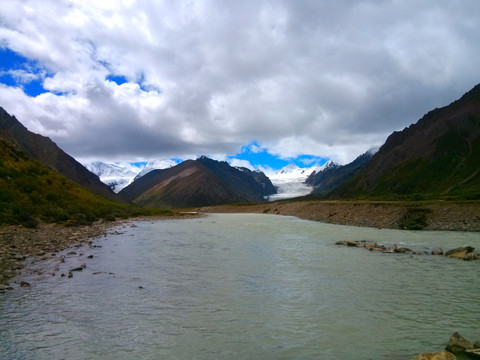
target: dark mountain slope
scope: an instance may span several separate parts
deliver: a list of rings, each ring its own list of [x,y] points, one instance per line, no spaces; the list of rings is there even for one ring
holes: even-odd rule
[[[263,196],[267,196],[276,193],[276,190],[268,177],[263,172],[257,171],[252,171],[244,167],[238,168],[233,167],[224,161],[221,162],[210,159],[208,157],[202,156],[196,160],[209,169],[227,183],[245,194],[254,201],[262,201]]]
[[[366,165],[373,155],[370,151],[358,156],[358,157],[350,163],[342,166],[334,163],[330,163],[321,171],[312,173],[306,180],[305,183],[314,187],[311,195],[323,195],[340,185],[351,178]]]
[[[372,197],[409,197],[414,195],[418,197],[436,198],[440,197],[449,198],[474,199],[480,198],[480,85],[477,85],[458,100],[445,107],[431,111],[416,123],[400,132],[394,132],[366,166],[355,178],[333,191],[329,196],[338,198],[363,196]]]
[[[73,221],[73,224],[86,224],[101,218],[109,219],[119,216],[132,216],[149,213],[148,211],[129,205],[121,204],[89,191],[43,165],[39,161],[35,160],[2,139],[0,139],[0,225],[7,224],[18,224],[32,227],[36,225],[39,220],[47,222],[60,222]]]
[[[0,137],[12,144],[19,150],[24,152],[33,158],[39,161],[46,166],[89,190],[114,200],[123,202],[123,200],[106,185],[100,181],[98,177],[89,171],[82,165],[73,158],[67,154],[48,138],[31,132],[25,127],[14,117],[9,115],[4,109],[0,107]]]
[[[160,170],[155,170],[136,180],[120,192],[120,196],[141,206],[161,208],[166,206],[175,208],[203,206],[247,202],[264,202],[263,196],[268,195],[269,191],[275,190],[268,178],[264,179],[261,175],[244,171],[231,167],[226,163],[216,161],[203,157],[196,160],[188,160],[174,167]],[[259,177],[261,182],[255,181],[255,176]]]

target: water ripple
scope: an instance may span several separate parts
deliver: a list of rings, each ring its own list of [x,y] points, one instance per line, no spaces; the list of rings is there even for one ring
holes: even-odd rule
[[[136,228],[123,228],[122,233],[98,240],[103,247],[93,249],[95,255],[84,271],[74,275],[73,279],[54,277],[35,278],[33,287],[0,294],[0,345],[3,359],[97,358],[108,359],[168,358],[305,359],[317,358],[328,359],[404,359],[415,353],[442,348],[453,331],[459,331],[468,338],[478,338],[480,291],[479,262],[470,263],[430,256],[396,256],[334,246],[335,241],[347,239],[366,239],[416,248],[453,247],[480,241],[478,234],[411,232],[346,227],[309,222],[287,217],[243,215],[214,215],[205,219],[144,223],[139,221]],[[73,256],[66,259],[63,270],[75,266],[84,259]]]

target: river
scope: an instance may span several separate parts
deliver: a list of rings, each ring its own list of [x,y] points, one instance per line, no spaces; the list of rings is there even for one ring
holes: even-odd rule
[[[207,217],[187,220],[139,221],[115,228],[116,233],[94,240],[98,247],[73,249],[77,254],[66,255],[64,264],[56,260],[31,264],[29,270],[38,269],[38,274],[24,275],[32,288],[20,288],[0,294],[0,358],[5,359],[405,359],[417,353],[442,350],[454,330],[473,341],[480,338],[480,261],[470,262],[429,255],[386,254],[334,245],[337,240],[368,240],[390,245],[397,244],[417,250],[430,250],[438,246],[447,249],[465,245],[480,246],[479,233],[397,231],[334,225],[305,221],[297,218],[260,214],[214,214]],[[84,262],[87,268],[69,278],[59,275]]]

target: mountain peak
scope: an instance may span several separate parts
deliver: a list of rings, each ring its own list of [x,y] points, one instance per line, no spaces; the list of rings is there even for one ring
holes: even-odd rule
[[[343,197],[356,196],[356,194],[368,195],[380,197],[409,196],[415,193],[431,197],[447,196],[452,197],[476,198],[480,196],[478,185],[480,181],[479,165],[480,143],[480,85],[477,85],[459,99],[444,107],[432,110],[415,123],[401,131],[393,132],[362,172],[346,189],[340,189],[333,195]]]
[[[59,148],[50,138],[31,132],[13,116],[9,115],[4,109],[0,107],[0,137],[16,147],[20,151],[24,152],[34,159],[41,162],[42,164],[91,191],[117,201],[122,201],[108,186],[101,182],[97,176],[89,171],[72,157]]]
[[[167,169],[155,170],[136,180],[119,193],[124,198],[139,205],[149,207],[192,207],[225,204],[239,202],[262,202],[266,196],[276,191],[268,178],[261,172],[254,172],[247,169],[239,169],[232,167],[227,163],[218,161],[203,156],[193,160],[188,160]]]

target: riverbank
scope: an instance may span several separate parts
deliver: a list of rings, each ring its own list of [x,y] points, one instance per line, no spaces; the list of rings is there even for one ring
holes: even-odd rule
[[[106,235],[110,229],[131,221],[145,221],[160,220],[192,218],[202,216],[201,214],[193,213],[184,213],[180,212],[173,215],[157,216],[147,216],[114,221],[99,221],[90,225],[69,227],[61,225],[41,223],[37,228],[32,229],[19,226],[6,226],[0,227],[0,286],[7,286],[9,280],[19,273],[19,271],[25,267],[27,260],[33,257],[42,260],[48,260],[56,257],[59,252],[73,246],[80,246],[84,244],[92,243],[92,239],[97,237]]]
[[[264,213],[293,216],[307,220],[344,225],[396,229],[403,228],[412,229],[454,231],[465,231],[480,232],[480,202],[457,202],[437,201],[425,202],[359,201],[279,201],[252,205],[234,205],[216,206],[197,208],[196,211],[207,213]]]

